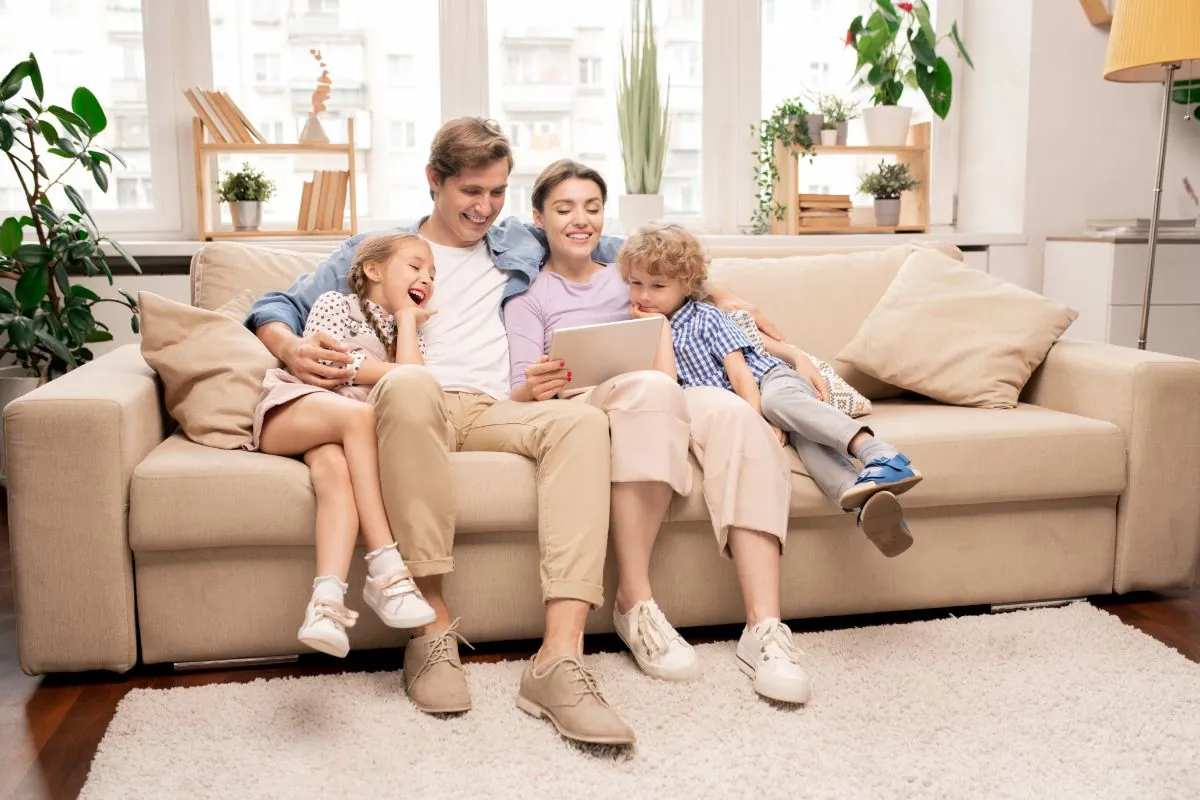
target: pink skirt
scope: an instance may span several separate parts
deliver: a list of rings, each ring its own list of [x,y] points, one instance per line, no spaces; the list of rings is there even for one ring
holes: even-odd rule
[[[343,386],[335,390],[331,390],[305,383],[283,369],[270,369],[264,376],[262,392],[254,412],[252,434],[252,442],[244,447],[248,450],[255,451],[259,449],[262,426],[266,415],[272,410],[309,394],[326,392],[361,401],[366,401],[369,395],[369,387],[357,386]]]

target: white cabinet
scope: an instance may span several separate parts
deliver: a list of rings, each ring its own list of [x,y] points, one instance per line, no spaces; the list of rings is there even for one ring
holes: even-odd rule
[[[1148,254],[1146,238],[1124,237],[1105,239],[1064,237],[1047,239],[1044,263],[1043,295],[1078,310],[1080,316],[1066,332],[1065,337],[1136,347],[1139,330]],[[1146,349],[1200,359],[1200,238],[1161,240],[1157,249]]]

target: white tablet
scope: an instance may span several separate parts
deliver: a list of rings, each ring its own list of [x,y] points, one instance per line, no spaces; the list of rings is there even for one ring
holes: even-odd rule
[[[549,355],[550,360],[564,360],[572,374],[571,388],[596,386],[613,377],[629,372],[652,369],[666,318],[656,317],[557,329],[553,334]]]

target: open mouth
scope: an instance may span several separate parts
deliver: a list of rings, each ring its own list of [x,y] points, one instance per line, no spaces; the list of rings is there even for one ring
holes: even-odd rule
[[[488,221],[488,217],[478,217],[464,212],[462,216],[469,222],[474,225],[479,226],[485,225]]]
[[[589,241],[591,238],[591,234],[587,232],[573,232],[567,234],[567,238],[572,241],[581,243]]]
[[[420,305],[424,302],[428,295],[425,290],[418,288],[413,288],[408,291],[408,296],[412,299],[415,304]]]

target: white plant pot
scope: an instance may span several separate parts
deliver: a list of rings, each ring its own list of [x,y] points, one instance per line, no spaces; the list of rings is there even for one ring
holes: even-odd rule
[[[876,106],[863,110],[863,118],[868,146],[904,146],[907,142],[912,111],[912,107],[900,106]]]
[[[635,232],[638,228],[651,221],[662,219],[664,214],[664,197],[660,194],[651,195],[641,194],[621,195],[618,200],[618,214],[623,233],[628,236]]]
[[[820,132],[820,142],[822,146],[835,146],[838,142],[838,133],[837,129],[827,129]]]
[[[28,371],[19,366],[0,367],[0,415],[9,403],[38,387],[42,381],[39,377],[32,377],[28,375]],[[3,477],[0,477],[0,486],[7,487],[7,472],[5,466],[5,447],[3,435],[3,426],[0,424],[0,471],[3,471]]]
[[[901,199],[880,199],[878,198],[874,200],[875,222],[876,226],[885,227],[898,226],[901,208]]]
[[[239,231],[257,231],[261,225],[262,215],[262,201],[236,201],[229,204],[234,230]]]

